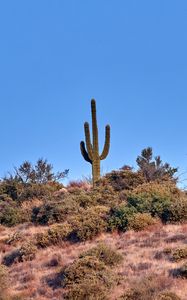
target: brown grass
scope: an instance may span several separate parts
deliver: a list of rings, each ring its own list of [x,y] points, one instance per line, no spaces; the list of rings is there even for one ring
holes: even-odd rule
[[[120,266],[115,270],[121,277],[120,283],[112,292],[110,296],[110,300],[116,300],[130,287],[138,280],[147,276],[154,275],[156,279],[163,288],[167,287],[167,290],[174,292],[183,300],[187,300],[187,280],[173,276],[173,270],[177,269],[184,261],[176,262],[172,261],[168,253],[173,249],[187,246],[187,224],[179,225],[164,225],[158,224],[143,231],[137,232],[131,231],[121,234],[116,233],[108,234],[102,234],[93,241],[75,244],[65,243],[61,246],[51,246],[45,249],[39,249],[34,260],[12,264],[8,269],[9,275],[9,292],[12,294],[18,294],[23,295],[23,299],[26,300],[31,298],[35,300],[62,299],[63,289],[56,284],[56,289],[53,279],[63,267],[74,261],[78,257],[80,253],[91,248],[101,241],[117,249],[117,251],[123,255],[124,259]],[[31,240],[37,232],[41,232],[48,229],[48,227],[25,225],[20,225],[11,229],[0,226],[0,258],[1,262],[5,255],[21,246],[22,241],[16,242],[16,245],[6,245],[7,240],[13,232],[19,232],[25,241]]]

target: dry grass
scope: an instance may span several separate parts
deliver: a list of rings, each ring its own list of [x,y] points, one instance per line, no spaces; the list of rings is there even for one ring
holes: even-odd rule
[[[11,294],[19,294],[23,295],[23,299],[46,300],[51,299],[56,300],[63,299],[63,288],[58,286],[58,279],[56,275],[65,266],[72,262],[78,257],[80,253],[91,248],[101,241],[117,249],[117,251],[123,255],[124,259],[120,266],[116,268],[116,272],[121,276],[120,284],[113,290],[110,296],[110,300],[116,300],[130,287],[138,280],[144,277],[155,274],[157,280],[160,286],[167,287],[168,290],[176,293],[183,300],[187,300],[187,280],[173,276],[173,270],[177,269],[185,261],[175,262],[171,260],[169,254],[172,249],[185,247],[187,244],[187,224],[179,225],[164,225],[158,224],[143,231],[137,232],[131,231],[121,234],[114,233],[110,234],[102,234],[93,241],[82,243],[73,244],[69,243],[64,243],[61,247],[57,246],[51,246],[45,249],[39,249],[34,260],[12,264],[8,269],[9,273],[10,291]],[[19,232],[24,241],[31,240],[36,233],[46,230],[48,227],[25,225],[23,224],[11,229],[0,226],[0,258],[1,262],[5,255],[21,246],[22,242],[18,240],[15,245],[7,244],[7,240],[13,232]]]

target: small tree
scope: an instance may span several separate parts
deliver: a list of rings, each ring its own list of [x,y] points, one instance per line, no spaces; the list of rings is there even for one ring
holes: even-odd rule
[[[173,168],[167,163],[163,163],[160,157],[161,156],[155,156],[157,157],[153,158],[153,152],[151,146],[147,148],[143,149],[140,156],[138,156],[136,161],[138,165],[139,169],[139,172],[141,172],[145,178],[147,182],[153,181],[156,180],[172,180],[176,182],[178,178],[174,177],[174,176],[178,170],[178,168]]]
[[[52,165],[48,163],[46,159],[39,159],[34,166],[28,161],[23,162],[18,168],[14,167],[14,174],[9,173],[9,176],[4,177],[0,182],[0,200],[6,200],[6,202],[9,197],[13,200],[18,200],[20,201],[37,197],[39,198],[48,195],[52,192],[62,187],[62,185],[59,181],[65,178],[68,174],[69,170],[65,170],[61,172],[54,173]]]
[[[27,161],[23,162],[20,166],[19,168],[15,168],[15,177],[19,182],[26,183],[32,183],[45,184],[49,182],[52,182],[59,181],[65,178],[68,174],[69,170],[67,169],[62,172],[57,172],[56,175],[53,171],[53,167],[52,164],[48,163],[46,159],[45,160],[41,158],[36,163],[34,167],[29,161]]]

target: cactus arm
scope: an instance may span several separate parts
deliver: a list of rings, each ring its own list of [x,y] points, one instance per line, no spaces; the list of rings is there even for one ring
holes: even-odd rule
[[[93,161],[93,150],[91,142],[90,135],[89,123],[87,122],[85,122],[84,126],[85,134],[86,144],[88,155],[91,161],[92,159]]]
[[[80,146],[81,153],[85,160],[92,164],[92,161],[89,156],[86,150],[84,141],[81,141]]]
[[[106,158],[109,152],[110,144],[110,127],[108,124],[105,128],[105,143],[102,154],[100,156],[100,160],[102,160]]]
[[[98,138],[98,129],[97,125],[96,108],[96,103],[94,99],[92,99],[91,101],[91,105],[92,121],[92,126],[93,142],[93,149],[95,154],[97,155],[99,151]]]

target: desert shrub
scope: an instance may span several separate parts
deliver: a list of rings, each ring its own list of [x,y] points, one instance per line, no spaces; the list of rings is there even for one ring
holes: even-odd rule
[[[33,210],[32,217],[32,221],[35,223],[42,225],[57,223],[60,223],[66,221],[67,217],[69,217],[69,215],[73,215],[78,213],[79,209],[79,206],[75,200],[70,196],[67,197],[59,202],[48,202],[44,204],[39,207],[35,207]]]
[[[8,239],[6,240],[6,244],[15,246],[15,245],[23,239],[23,237],[21,233],[22,232],[17,231],[9,235]]]
[[[22,202],[27,200],[36,198],[41,199],[45,198],[46,199],[50,197],[53,192],[53,189],[47,184],[40,184],[34,183],[36,184],[27,183],[29,184],[25,184],[21,194],[19,196],[18,200]]]
[[[187,247],[185,248],[179,248],[175,249],[172,253],[172,259],[175,261],[179,261],[183,259],[186,259],[187,257]]]
[[[6,198],[10,198],[12,200],[17,200],[23,191],[24,186],[22,185],[24,184],[20,183],[18,179],[11,175],[10,176],[9,178],[4,178],[0,183],[0,199],[2,200],[6,200]]]
[[[180,300],[182,299],[178,297],[175,293],[167,291],[161,293],[154,299],[157,300]]]
[[[11,204],[5,203],[1,203],[0,206],[0,224],[4,225],[9,227],[14,226],[20,223],[22,223],[26,221],[26,216],[22,210],[18,207],[17,206],[16,204],[12,203]]]
[[[48,234],[49,238],[52,243],[53,244],[57,244],[62,241],[65,240],[68,236],[72,229],[70,225],[66,221],[65,223],[56,225],[54,225],[48,230]]]
[[[79,207],[86,208],[99,205],[110,206],[110,207],[114,205],[119,203],[119,199],[118,195],[113,189],[111,186],[102,186],[102,185],[92,189],[86,191],[79,188],[74,188],[65,195],[63,197],[62,201],[65,202],[69,199],[73,200]]]
[[[112,209],[111,208],[110,214],[108,218],[108,228],[111,232],[112,231],[116,229],[122,231],[126,231],[128,227],[128,221],[130,217],[136,213],[136,209],[133,207],[128,207],[127,205],[123,204],[121,204],[121,205]]]
[[[90,193],[83,190],[79,189],[76,188],[70,195],[66,194],[63,201],[65,203],[67,203],[69,200],[76,204],[78,207],[87,208],[96,204],[93,198]]]
[[[122,262],[123,258],[123,256],[110,247],[102,243],[99,244],[99,245],[85,252],[83,252],[80,256],[80,258],[89,257],[96,257],[99,261],[104,262],[105,265],[109,266],[113,266],[117,265]]]
[[[131,192],[129,193],[128,198],[127,200],[129,205],[134,207],[138,210],[137,211],[142,213],[146,212],[150,213],[154,216],[158,216],[162,219],[165,219],[171,204],[179,200],[181,195],[180,191],[174,184],[170,182],[162,183],[162,184],[155,182],[151,182],[142,185],[138,187]]]
[[[162,216],[163,221],[166,223],[182,223],[187,221],[187,197],[183,195],[178,199],[177,199],[170,204],[170,205],[165,211]]]
[[[68,221],[72,227],[72,231],[70,235],[70,238],[75,241],[83,241],[94,238],[94,237],[100,233],[104,232],[107,228],[106,215],[108,211],[108,209],[104,206],[96,206],[84,210],[75,216],[70,217]]]
[[[109,185],[103,186],[102,185],[95,188],[95,189],[90,191],[89,193],[91,196],[95,204],[96,203],[98,205],[102,205],[110,207],[113,207],[120,204],[122,202],[119,197],[119,193],[113,189],[113,187]]]
[[[149,213],[136,213],[138,214],[133,214],[128,220],[128,229],[133,229],[135,231],[139,231],[143,230],[148,227],[148,226],[153,225],[156,223],[156,219],[152,217]]]
[[[68,237],[71,231],[72,230],[70,225],[66,222],[62,224],[53,225],[47,232],[42,233],[38,233],[36,236],[36,245],[43,248],[51,245],[55,245],[59,244],[68,239]]]
[[[52,224],[58,222],[62,222],[63,220],[63,216],[61,213],[63,209],[62,206],[57,203],[53,202],[55,203],[47,203],[39,207],[35,207],[33,208],[32,217],[32,221],[41,225],[47,225]]]
[[[104,262],[100,261],[95,257],[84,257],[76,260],[71,264],[66,267],[64,271],[64,281],[63,283],[65,287],[69,287],[73,284],[78,284],[82,283],[85,279],[95,282],[100,281],[100,283],[108,287],[109,288],[114,285],[114,281],[116,277],[111,271],[104,263]]]
[[[63,187],[63,185],[58,184],[58,185],[51,185],[50,183],[27,183],[19,182],[13,178],[8,178],[10,179],[4,179],[0,184],[0,199],[5,201],[9,198],[19,203],[28,200],[35,198],[42,199],[46,198],[44,199],[50,198],[53,193],[57,190],[61,188],[59,186]]]
[[[34,244],[33,242],[27,242],[23,244],[19,250],[19,257],[18,261],[21,262],[26,261],[30,261],[34,259],[36,255],[37,249],[37,248]]]
[[[33,220],[33,210],[36,209],[42,205],[43,205],[43,200],[41,199],[36,198],[32,199],[26,200],[20,203],[19,207],[21,211],[24,216],[24,221],[27,222],[31,223]]]
[[[63,297],[67,300],[71,300],[74,299],[83,300],[87,299],[88,300],[106,300],[108,299],[107,294],[107,288],[98,281],[88,280],[85,279],[85,280],[78,284],[75,284],[71,286],[71,287],[65,295],[65,297]]]
[[[50,246],[52,244],[49,238],[48,232],[47,231],[42,233],[37,233],[35,237],[36,241],[36,245],[39,247],[44,248]]]
[[[107,292],[112,287],[118,282],[118,276],[115,275],[102,260],[98,260],[98,258],[94,256],[83,256],[75,261],[64,269],[63,274],[64,279],[63,284],[65,288],[68,288],[68,291],[66,295],[66,299],[99,299],[106,299]]]
[[[110,186],[115,190],[113,191],[131,190],[136,187],[144,183],[146,181],[145,180],[141,173],[135,172],[131,169],[126,169],[122,168],[122,169],[117,171],[113,171],[107,174],[101,178],[99,182],[99,187],[100,185],[106,186]]]

